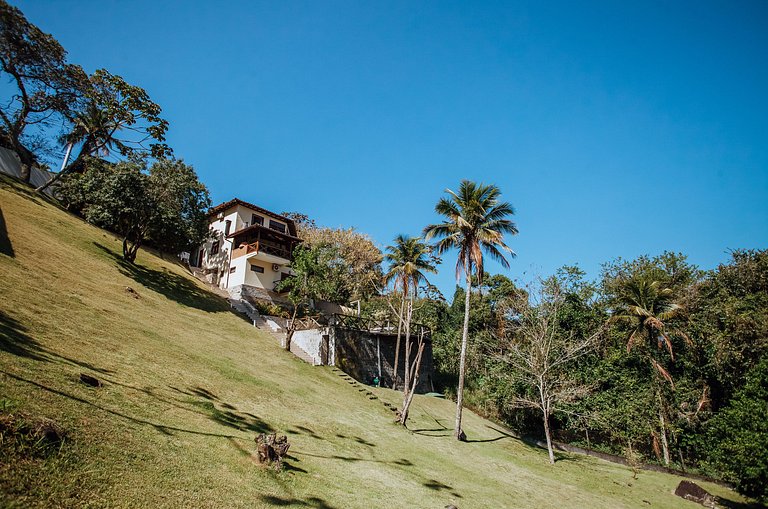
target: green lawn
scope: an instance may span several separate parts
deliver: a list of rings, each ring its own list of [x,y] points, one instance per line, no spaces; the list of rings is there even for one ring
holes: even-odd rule
[[[462,508],[546,508],[697,507],[671,494],[680,478],[643,471],[635,481],[629,469],[587,457],[562,454],[554,467],[548,464],[545,451],[529,447],[469,411],[464,414],[469,443],[458,443],[451,438],[453,407],[450,401],[418,396],[413,404],[410,431],[397,426],[384,402],[398,404],[398,395],[386,389],[375,389],[376,398],[332,368],[310,366],[280,349],[275,340],[251,327],[175,262],[141,251],[135,268],[120,262],[120,241],[47,203],[5,177],[0,181],[0,413],[31,419],[50,418],[68,432],[61,448],[47,455],[8,454],[8,441],[0,443],[0,507],[264,507],[365,508],[380,507],[441,508],[450,503]],[[278,473],[255,463],[255,434],[272,430],[288,434],[292,445],[286,470]],[[737,505],[743,500],[724,488],[704,483],[705,487]],[[91,388],[77,381],[82,372],[103,380],[103,388]]]

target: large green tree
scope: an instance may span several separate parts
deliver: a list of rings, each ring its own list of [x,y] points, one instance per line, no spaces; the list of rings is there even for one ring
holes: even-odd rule
[[[514,252],[504,243],[504,234],[514,235],[518,233],[517,225],[508,218],[515,213],[510,203],[500,201],[501,192],[497,186],[479,184],[463,179],[457,192],[446,190],[449,196],[440,198],[434,210],[445,219],[441,223],[429,225],[424,229],[425,240],[439,239],[436,245],[437,255],[453,249],[458,249],[458,258],[456,268],[457,277],[464,271],[466,294],[457,393],[457,405],[454,435],[457,440],[464,436],[461,427],[464,383],[469,324],[469,309],[473,273],[482,282],[484,270],[483,251],[507,268],[509,264],[503,253],[514,256]]]
[[[37,163],[38,158],[35,152],[45,144],[45,137],[40,134],[40,130],[45,130],[45,124],[56,116],[67,115],[82,96],[88,81],[86,73],[78,66],[67,63],[65,50],[54,37],[41,31],[38,27],[28,21],[20,10],[0,0],[0,76],[9,78],[15,90],[10,97],[0,101],[0,143],[16,152],[21,162],[22,179],[28,182],[32,166]],[[30,133],[30,127],[38,129]]]
[[[207,189],[198,179],[192,167],[180,161],[158,160],[148,168],[144,160],[133,160],[114,165],[101,164],[88,170],[82,180],[86,204],[84,211],[87,220],[116,232],[123,237],[123,258],[133,264],[140,247],[149,239],[158,247],[173,252],[179,252],[200,243],[207,234],[206,213],[211,204]]]
[[[114,154],[124,157],[138,157],[149,156],[160,159],[171,157],[172,151],[165,142],[165,137],[168,127],[168,122],[162,118],[160,106],[151,100],[148,94],[143,88],[127,83],[122,77],[112,74],[104,69],[99,69],[90,76],[84,89],[84,98],[65,115],[71,126],[69,132],[62,136],[60,141],[67,145],[67,154],[76,146],[80,146],[77,154],[59,173],[37,189],[42,191],[65,175],[73,173],[84,173],[89,158],[104,157]]]
[[[286,334],[284,349],[290,350],[292,337],[296,329],[296,319],[302,307],[311,306],[314,300],[331,300],[336,292],[336,281],[333,260],[337,258],[336,248],[328,244],[317,244],[313,246],[299,245],[294,250],[291,268],[294,275],[277,283],[276,290],[282,292],[288,292],[288,297],[293,305],[293,312]]]

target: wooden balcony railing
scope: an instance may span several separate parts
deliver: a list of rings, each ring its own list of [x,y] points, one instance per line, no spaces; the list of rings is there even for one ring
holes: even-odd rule
[[[259,253],[259,241],[248,244],[242,244],[233,250],[232,255],[232,259],[242,256],[253,253]]]
[[[257,241],[249,244],[243,243],[232,251],[232,259],[254,253],[258,254],[260,252],[283,258],[287,260],[291,260],[291,255],[289,250]]]

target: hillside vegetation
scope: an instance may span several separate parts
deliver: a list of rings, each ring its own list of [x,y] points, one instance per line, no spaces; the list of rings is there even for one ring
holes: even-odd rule
[[[548,464],[545,451],[525,445],[494,424],[467,411],[464,427],[470,440],[463,444],[451,439],[453,407],[450,401],[418,396],[413,404],[408,431],[393,423],[393,413],[383,402],[398,404],[398,394],[384,389],[366,390],[331,367],[311,367],[280,348],[276,341],[231,312],[227,303],[190,276],[174,261],[140,250],[135,267],[121,261],[119,240],[61,210],[4,177],[0,177],[0,442],[0,507],[263,507],[366,508],[383,506],[441,508],[451,503],[461,508],[549,508],[696,507],[672,494],[680,477],[641,471],[635,480],[629,468],[578,455],[560,455],[554,467]],[[272,430],[288,434],[292,446],[285,471],[279,473],[256,463],[254,436]],[[54,447],[24,446],[18,435],[21,424],[51,419],[66,437]],[[735,507],[744,502],[737,495],[719,486],[701,483]],[[105,385],[95,389],[78,381],[81,372],[99,378]]]

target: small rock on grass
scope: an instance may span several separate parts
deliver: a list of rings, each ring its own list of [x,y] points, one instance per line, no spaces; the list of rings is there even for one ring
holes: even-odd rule
[[[690,481],[683,480],[678,485],[674,493],[680,497],[700,504],[706,507],[713,509],[716,507],[717,497],[709,493],[698,485]]]

